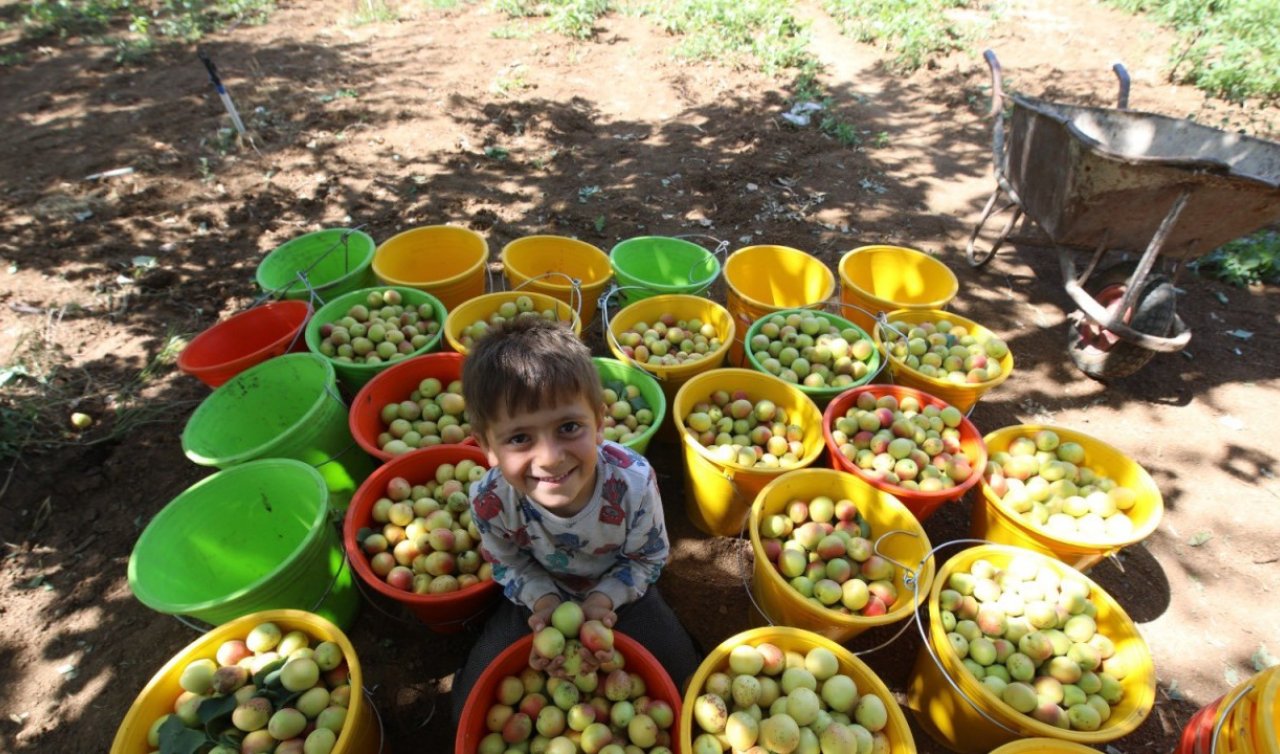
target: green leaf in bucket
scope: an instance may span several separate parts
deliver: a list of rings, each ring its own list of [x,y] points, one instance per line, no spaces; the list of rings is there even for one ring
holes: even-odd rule
[[[626,384],[621,380],[608,380],[603,383],[604,388],[613,392],[620,397],[625,393]]]
[[[273,672],[282,668],[287,658],[277,658],[277,659],[260,668],[258,672],[253,675],[253,684],[261,689],[267,684],[267,677]]]
[[[637,411],[651,408],[647,400],[642,396],[637,396],[628,400],[628,401],[634,411]]]
[[[197,709],[197,716],[202,724],[207,724],[221,717],[229,717],[238,704],[234,695],[229,694],[221,697],[211,697],[201,702]]]
[[[208,739],[203,732],[186,727],[180,718],[175,715],[165,720],[158,730],[161,754],[195,754],[209,743]]]

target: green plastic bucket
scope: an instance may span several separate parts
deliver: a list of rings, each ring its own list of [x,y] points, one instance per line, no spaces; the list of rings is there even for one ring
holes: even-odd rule
[[[720,259],[697,244],[677,238],[657,236],[644,236],[624,240],[615,245],[610,252],[609,259],[626,305],[655,295],[668,294],[703,295],[721,273]]]
[[[262,290],[286,299],[310,300],[313,291],[322,303],[342,294],[375,283],[371,266],[376,244],[368,234],[357,230],[341,228],[318,231],[295,238],[269,252],[258,265],[255,279]]]
[[[621,382],[625,385],[635,385],[639,390],[640,395],[653,413],[653,420],[648,429],[622,444],[643,455],[653,437],[665,423],[667,403],[662,387],[654,377],[644,370],[615,359],[603,357],[593,357],[597,372],[605,385],[611,382]]]
[[[359,608],[359,595],[336,529],[330,524],[326,485],[316,469],[294,459],[263,459],[222,470],[193,485],[169,502],[149,523],[137,541],[128,563],[128,582],[136,598],[157,612],[189,617],[216,625],[256,611],[278,608],[296,608],[311,611],[347,630]]]
[[[375,462],[357,446],[349,431],[348,410],[337,392],[334,367],[318,354],[298,353],[275,357],[237,375],[205,398],[188,421],[180,439],[186,456],[197,464],[226,468],[263,458],[293,458],[317,468],[329,491],[331,506],[342,512],[357,488],[375,467]]]

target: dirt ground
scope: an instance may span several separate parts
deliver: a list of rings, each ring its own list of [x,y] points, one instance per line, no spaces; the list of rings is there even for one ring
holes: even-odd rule
[[[1135,376],[1104,385],[1081,376],[1065,354],[1070,304],[1052,251],[1026,246],[1008,249],[983,271],[965,265],[963,240],[992,188],[985,47],[1001,54],[1010,89],[1063,101],[1106,105],[1114,94],[1109,64],[1123,59],[1134,75],[1132,106],[1273,138],[1274,111],[1229,106],[1165,81],[1162,65],[1173,38],[1154,27],[1086,0],[1012,0],[1004,4],[978,40],[908,77],[886,72],[884,51],[842,38],[821,11],[806,5],[836,117],[865,131],[862,148],[844,148],[812,127],[788,126],[786,82],[749,72],[670,59],[671,41],[640,18],[608,17],[591,43],[550,36],[494,37],[505,21],[477,4],[449,12],[407,7],[400,23],[351,25],[349,2],[285,2],[265,26],[238,28],[203,40],[255,137],[256,151],[227,138],[228,120],[191,46],[162,51],[143,67],[117,67],[111,50],[78,37],[24,43],[12,23],[0,35],[0,49],[23,57],[0,70],[5,107],[0,154],[0,342],[7,368],[20,358],[62,366],[50,392],[76,396],[54,413],[61,434],[0,470],[0,751],[104,751],[138,689],[194,632],[136,602],[126,586],[126,566],[134,541],[152,514],[209,471],[186,460],[177,441],[186,418],[209,390],[157,360],[171,335],[192,335],[255,302],[253,273],[263,254],[292,237],[318,228],[360,225],[378,241],[411,226],[456,222],[484,233],[494,257],[509,240],[536,233],[576,235],[605,249],[632,235],[703,233],[737,246],[769,242],[805,249],[833,266],[849,248],[887,241],[936,253],[961,279],[954,309],[1005,336],[1016,358],[1015,374],[977,406],[971,418],[983,432],[1014,423],[1048,422],[1092,433],[1142,462],[1163,491],[1165,512],[1156,533],[1091,572],[1133,617],[1150,646],[1159,679],[1156,708],[1139,729],[1107,747],[1108,752],[1170,751],[1192,713],[1274,659],[1280,528],[1276,442],[1265,438],[1280,422],[1276,289],[1237,289],[1184,273],[1177,309],[1196,335],[1183,353],[1160,355]],[[446,689],[471,637],[437,635],[367,605],[351,634],[386,731],[386,751],[446,751],[452,746]],[[692,633],[708,648],[754,623],[744,587],[743,541],[700,535],[684,516],[679,453],[659,443],[651,451],[661,475],[674,554],[660,586]],[[864,658],[897,693],[903,690],[920,640],[911,632]],[[957,502],[930,518],[925,528],[935,544],[969,536],[969,504]],[[880,630],[851,641],[854,651],[870,649],[893,635]],[[68,424],[72,409],[95,418],[83,433]],[[914,727],[920,752],[944,750]],[[128,175],[90,180],[86,175],[132,167]],[[23,377],[2,387],[16,401]],[[17,4],[8,2],[0,17],[15,20]]]

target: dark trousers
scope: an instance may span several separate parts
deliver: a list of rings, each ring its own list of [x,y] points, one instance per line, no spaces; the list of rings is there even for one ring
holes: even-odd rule
[[[660,594],[656,586],[651,586],[640,599],[617,610],[617,622],[614,628],[644,646],[670,675],[678,690],[696,670],[702,657],[692,638]],[[451,694],[454,725],[458,725],[463,707],[472,688],[480,676],[502,651],[531,632],[528,623],[531,611],[504,598],[487,621],[463,666],[454,676]]]

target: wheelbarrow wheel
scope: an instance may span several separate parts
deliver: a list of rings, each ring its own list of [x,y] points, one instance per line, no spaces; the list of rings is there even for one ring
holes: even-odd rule
[[[1071,318],[1074,322],[1068,333],[1068,353],[1078,368],[1091,378],[1105,382],[1133,375],[1149,362],[1156,352],[1135,345],[1100,327],[1078,310]],[[1145,334],[1168,336],[1175,319],[1176,292],[1172,283],[1163,275],[1153,274],[1148,276],[1127,320],[1130,327]],[[1110,310],[1119,306],[1126,289],[1128,279],[1136,267],[1136,263],[1122,263],[1103,270],[1085,285],[1085,289],[1102,305]]]

